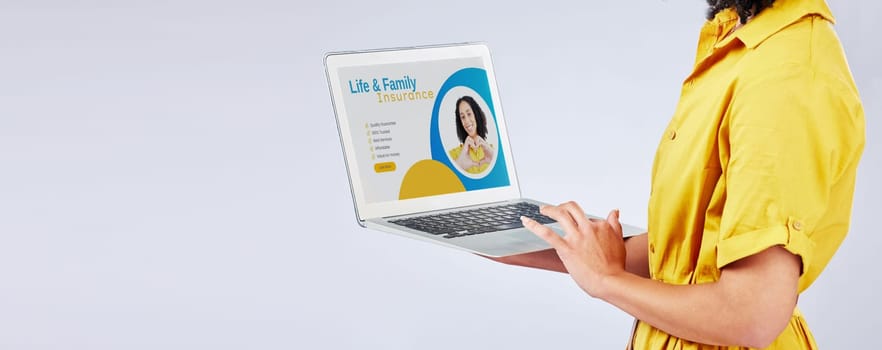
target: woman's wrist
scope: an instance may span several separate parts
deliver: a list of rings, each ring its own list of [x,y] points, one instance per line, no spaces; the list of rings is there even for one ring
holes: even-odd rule
[[[626,271],[622,270],[613,274],[604,275],[597,279],[595,286],[592,286],[592,290],[587,292],[594,297],[615,305],[615,301],[623,290],[627,290],[627,287],[631,280],[637,276]]]

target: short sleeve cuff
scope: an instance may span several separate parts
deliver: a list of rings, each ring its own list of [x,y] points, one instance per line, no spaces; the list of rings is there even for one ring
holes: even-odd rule
[[[790,216],[786,225],[775,226],[742,233],[735,236],[722,239],[717,245],[717,265],[719,269],[733,262],[758,253],[768,248],[778,245],[782,246],[790,252],[800,257],[802,264],[802,274],[808,269],[814,244],[805,233],[802,221]]]

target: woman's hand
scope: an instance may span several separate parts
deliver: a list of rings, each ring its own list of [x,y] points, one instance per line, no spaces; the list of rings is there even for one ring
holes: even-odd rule
[[[604,280],[608,277],[626,273],[625,266],[626,254],[618,210],[611,211],[606,220],[599,220],[589,219],[578,205],[572,201],[556,206],[544,206],[539,209],[541,213],[554,219],[560,223],[566,233],[564,237],[558,236],[552,229],[526,217],[521,217],[525,227],[547,242],[554,248],[567,270],[578,285],[590,295],[597,298],[603,298],[604,290]]]
[[[462,169],[466,170],[472,167],[478,165],[471,158],[469,152],[470,148],[476,148],[475,144],[471,137],[467,137],[465,141],[461,147],[461,151],[458,158],[457,157],[456,162]]]
[[[469,136],[468,138],[467,136],[463,144],[463,149],[464,151],[468,151],[472,149],[477,150],[478,146],[478,145],[477,141],[473,138]]]
[[[493,147],[484,139],[479,137],[476,141],[477,146],[483,149],[484,158],[479,162],[482,164],[488,164],[492,162],[495,153]]]
[[[798,298],[798,286],[802,267],[800,258],[778,244],[724,266],[717,281],[697,284],[671,284],[640,276],[648,273],[647,264],[632,256],[632,274],[625,270],[626,252],[622,237],[617,211],[612,211],[606,220],[589,220],[575,203],[570,202],[557,206],[542,206],[541,213],[557,220],[565,230],[563,238],[548,227],[526,218],[522,219],[525,226],[551,245],[576,283],[591,296],[604,300],[648,324],[675,337],[710,345],[767,348],[791,321]],[[632,253],[646,254],[647,235],[630,245]]]

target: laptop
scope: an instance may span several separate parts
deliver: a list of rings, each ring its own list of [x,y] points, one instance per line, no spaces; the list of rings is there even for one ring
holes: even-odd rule
[[[491,257],[501,257],[549,249],[549,245],[522,226],[520,215],[531,217],[563,235],[563,230],[557,222],[539,213],[542,202],[522,197],[488,46],[480,43],[327,53],[324,62],[358,223],[362,226]],[[622,225],[626,237],[646,231],[630,225]]]

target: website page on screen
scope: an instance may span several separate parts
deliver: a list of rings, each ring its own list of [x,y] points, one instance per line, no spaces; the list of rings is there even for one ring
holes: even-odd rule
[[[508,186],[510,181],[500,137],[493,98],[487,73],[481,57],[426,61],[364,66],[343,67],[338,70],[344,105],[351,135],[353,157],[358,165],[357,175],[362,184],[365,203],[378,203]]]

